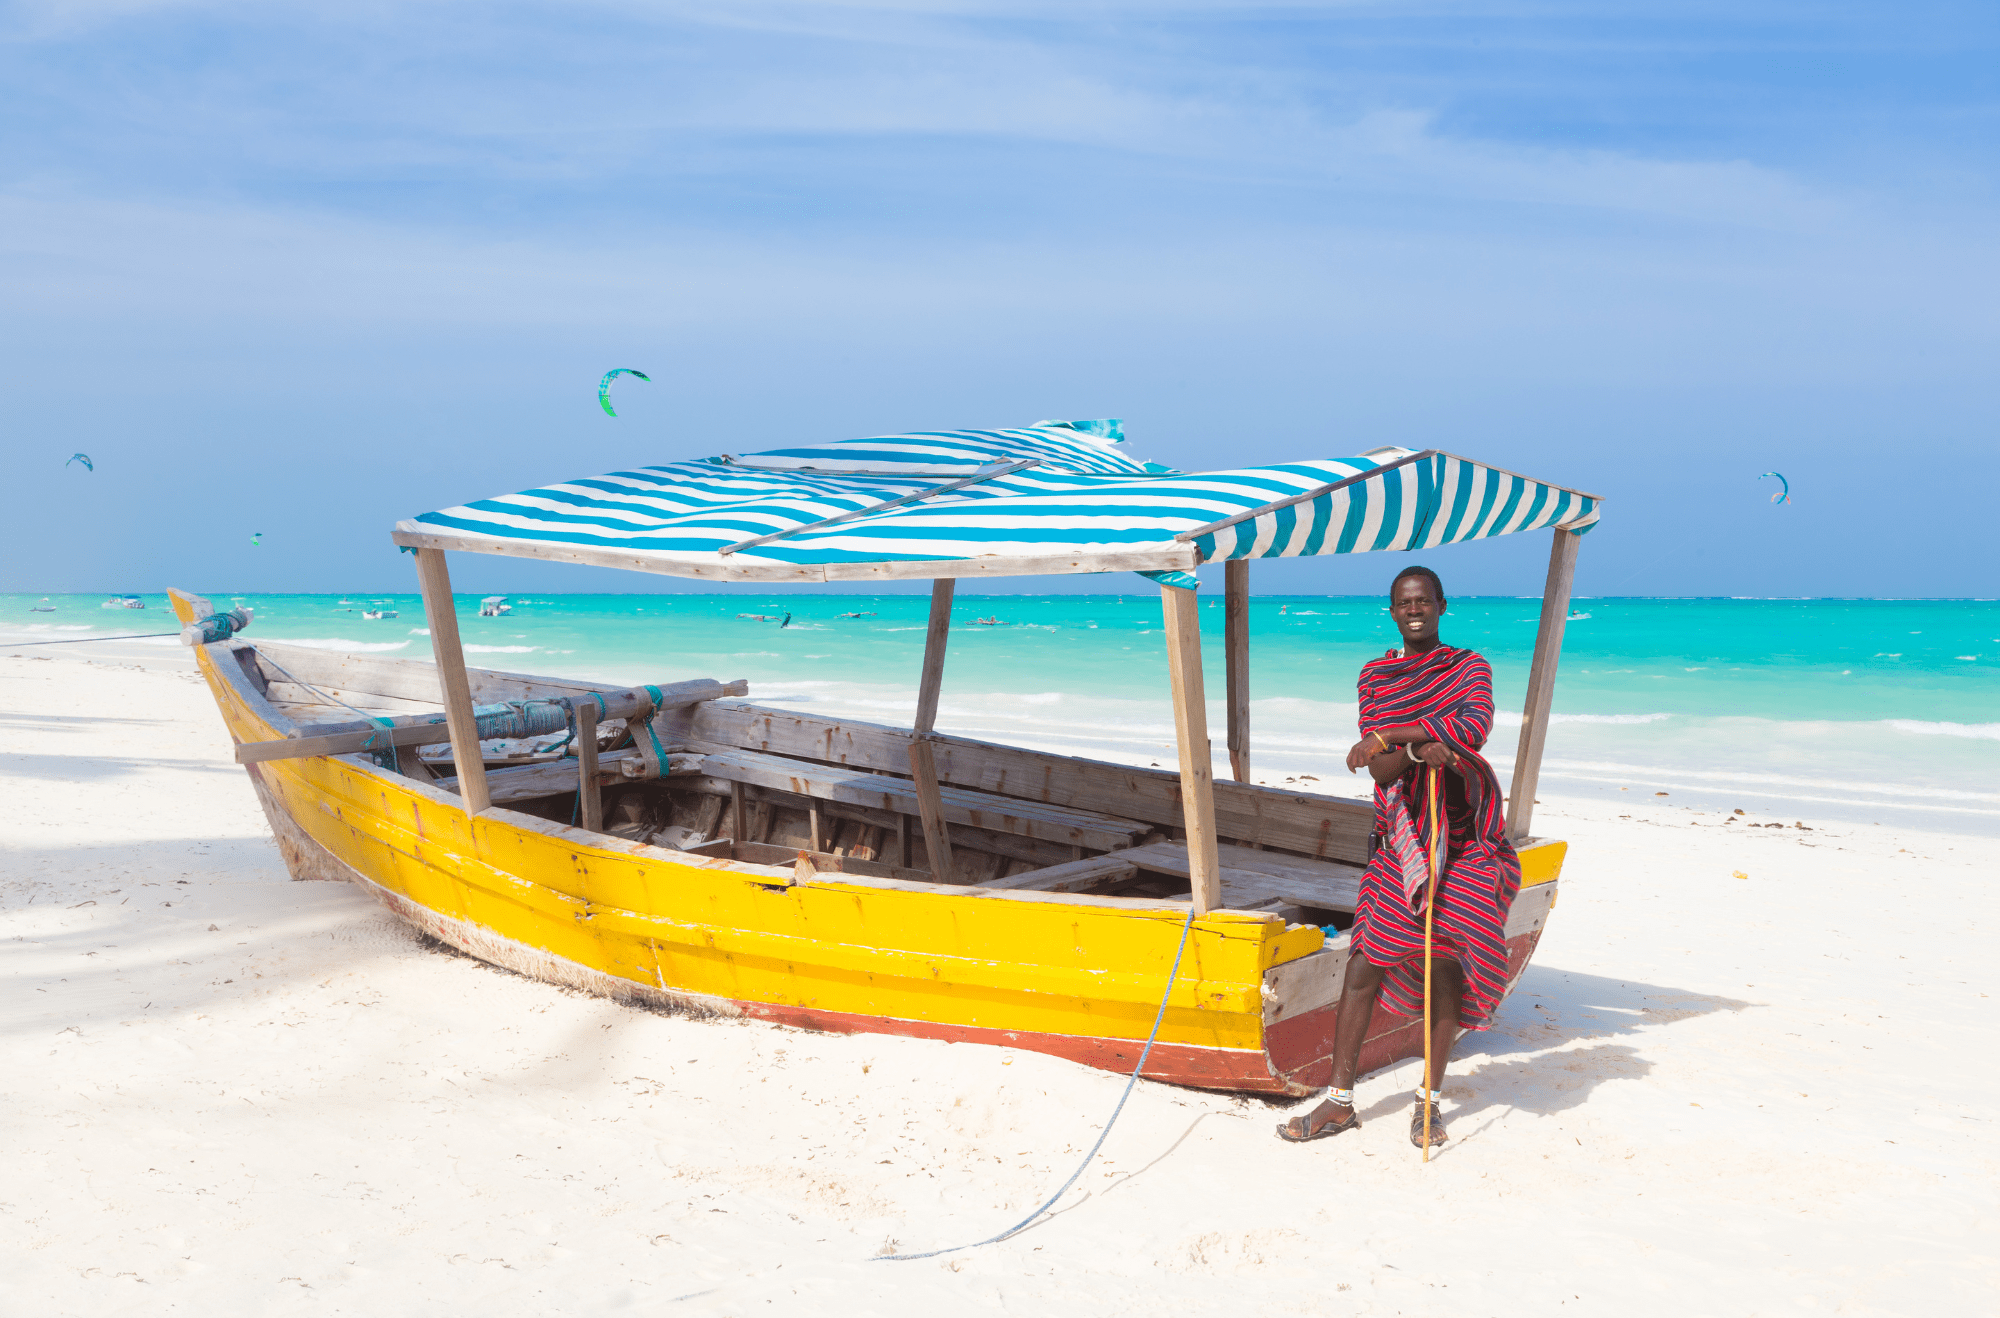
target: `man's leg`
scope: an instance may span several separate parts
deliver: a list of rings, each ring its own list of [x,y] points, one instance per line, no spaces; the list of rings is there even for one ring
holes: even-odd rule
[[[1384,971],[1370,963],[1358,950],[1350,952],[1338,1011],[1331,1086],[1335,1090],[1352,1090],[1359,1057],[1384,977]],[[1283,1128],[1292,1139],[1308,1138],[1327,1124],[1345,1122],[1354,1115],[1351,1104],[1337,1104],[1330,1098],[1321,1102],[1308,1114],[1289,1119]]]
[[[1464,988],[1463,970],[1456,958],[1433,957],[1431,961],[1431,1024],[1428,1071],[1419,1081],[1433,1092],[1441,1092],[1452,1049],[1459,1037]],[[1426,1127],[1423,1095],[1420,1090],[1412,1116],[1411,1141],[1422,1148]],[[1440,1111],[1433,1105],[1429,1114],[1428,1133],[1432,1146],[1443,1144],[1447,1138]]]

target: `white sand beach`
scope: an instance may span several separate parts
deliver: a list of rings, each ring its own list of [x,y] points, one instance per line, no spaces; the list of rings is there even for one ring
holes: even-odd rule
[[[89,646],[0,654],[0,923],[7,1170],[0,1192],[0,1312],[22,1315],[787,1313],[1584,1314],[1974,1314],[2000,1309],[2000,1121],[1993,841],[1756,813],[1735,822],[1634,789],[1629,807],[1544,796],[1538,830],[1572,842],[1558,906],[1534,963],[1494,1029],[1463,1044],[1444,1110],[1453,1140],[1426,1168],[1405,1135],[1414,1063],[1363,1082],[1360,1131],[1298,1148],[1274,1139],[1277,1104],[1142,1083],[1093,1168],[1053,1216],[1006,1243],[912,1263],[872,1256],[977,1241],[1014,1222],[1065,1179],[1116,1103],[1123,1078],[1026,1052],[666,1016],[544,986],[424,942],[353,887],[289,879],[208,694],[183,651]]]

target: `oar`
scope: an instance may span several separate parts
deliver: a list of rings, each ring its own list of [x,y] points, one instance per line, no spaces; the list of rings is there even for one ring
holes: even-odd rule
[[[1427,765],[1425,776],[1428,786],[1428,810],[1431,840],[1430,860],[1431,878],[1425,910],[1424,947],[1424,1037],[1423,1072],[1420,1081],[1424,1110],[1422,1161],[1428,1164],[1429,1140],[1432,1118],[1431,1086],[1432,1006],[1432,940],[1435,906],[1440,885],[1444,846],[1439,836],[1438,769]]]

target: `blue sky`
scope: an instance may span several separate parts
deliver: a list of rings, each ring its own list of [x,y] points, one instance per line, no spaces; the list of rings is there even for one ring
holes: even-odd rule
[[[942,4],[117,3],[0,7],[0,463],[12,498],[0,537],[0,589],[408,590],[410,566],[386,541],[396,518],[469,498],[647,461],[894,430],[1121,415],[1138,455],[1190,469],[1353,453],[1387,443],[1443,447],[1608,496],[1578,569],[1585,594],[1995,595],[1990,494],[2000,476],[1999,10],[1989,4]],[[461,555],[454,574],[465,590],[670,589],[665,580]],[[1538,590],[1541,537],[1434,555],[1459,593]],[[1261,566],[1261,590],[1374,590],[1391,565],[1362,557]],[[648,370],[612,421],[595,407],[596,377],[615,364]],[[1797,503],[1770,507],[1768,469],[1789,475]]]

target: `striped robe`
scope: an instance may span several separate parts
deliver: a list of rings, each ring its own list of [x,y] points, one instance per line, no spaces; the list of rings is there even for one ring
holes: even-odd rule
[[[1470,771],[1445,816],[1449,841],[1434,921],[1433,955],[1457,958],[1467,982],[1460,1021],[1467,1029],[1485,1029],[1505,990],[1507,965],[1504,931],[1507,913],[1520,884],[1520,862],[1504,828],[1503,795],[1495,773],[1480,754],[1493,725],[1491,666],[1475,652],[1442,645],[1406,660],[1395,652],[1364,665],[1358,683],[1360,729],[1364,738],[1374,730],[1415,724],[1453,749]],[[1414,770],[1375,789],[1375,849],[1363,879],[1351,947],[1388,972],[1381,994],[1387,1009],[1410,1017],[1422,1014],[1423,901],[1434,839],[1428,835],[1426,771]],[[1441,799],[1459,776],[1455,770],[1436,771]]]

